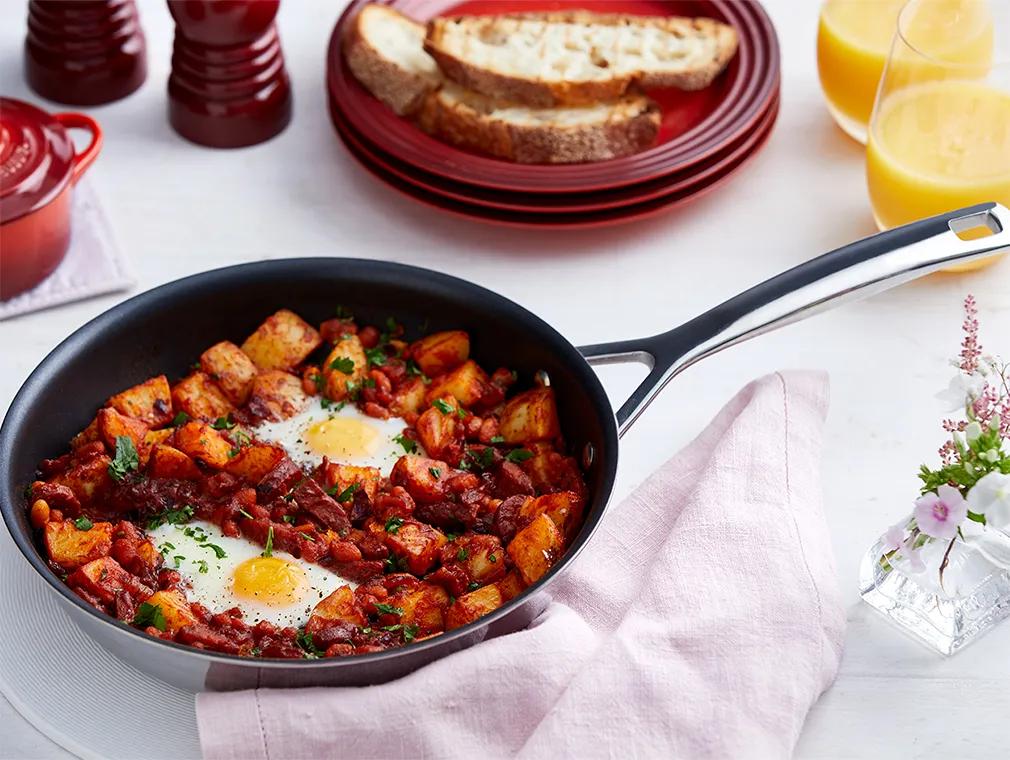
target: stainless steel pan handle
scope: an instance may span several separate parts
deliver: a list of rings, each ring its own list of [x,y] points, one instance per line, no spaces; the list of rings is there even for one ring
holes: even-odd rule
[[[586,346],[579,349],[591,365],[637,361],[650,367],[649,374],[616,413],[619,431],[622,436],[663,388],[675,376],[699,360],[732,345],[853,300],[864,298],[946,267],[1010,251],[1010,210],[998,203],[985,203],[926,219],[865,238],[806,262],[746,291],[673,330],[642,339]],[[973,240],[964,240],[956,233],[978,227],[987,227],[992,234]]]

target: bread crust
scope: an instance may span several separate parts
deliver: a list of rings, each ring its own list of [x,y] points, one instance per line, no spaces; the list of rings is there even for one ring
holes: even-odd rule
[[[399,115],[412,115],[420,109],[428,95],[435,91],[440,84],[439,80],[402,67],[374,47],[364,35],[362,27],[365,13],[386,12],[396,13],[380,6],[368,5],[348,25],[344,40],[344,53],[347,64],[354,76],[373,94]]]
[[[617,14],[597,14],[586,11],[508,14],[495,17],[470,17],[436,18],[428,23],[424,48],[436,61],[446,77],[467,88],[495,98],[512,101],[535,107],[549,107],[569,105],[584,105],[619,98],[634,87],[649,88],[671,87],[686,90],[698,90],[708,86],[723,70],[736,53],[738,42],[737,34],[733,27],[709,18],[647,17]],[[713,37],[715,44],[715,55],[704,63],[688,70],[670,72],[640,71],[599,80],[571,81],[553,81],[515,76],[478,66],[455,55],[445,48],[443,36],[451,23],[470,22],[482,25],[494,24],[497,20],[532,20],[547,24],[558,23],[609,25],[658,25],[665,29],[677,28],[680,33],[696,34]]]
[[[418,116],[418,124],[426,132],[456,145],[485,152],[503,159],[527,164],[558,164],[602,161],[635,154],[655,144],[661,121],[660,108],[646,96],[631,96],[613,105],[615,117],[598,123],[565,125],[561,124],[522,124],[495,117],[493,110],[479,107],[481,103],[450,101],[443,92],[436,92],[427,98]]]

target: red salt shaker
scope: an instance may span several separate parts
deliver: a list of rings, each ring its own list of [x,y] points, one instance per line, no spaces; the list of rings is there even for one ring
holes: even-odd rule
[[[80,0],[73,2],[58,0],[30,0],[28,10],[28,31],[24,47],[25,77],[30,87],[41,96],[61,103],[77,105],[98,105],[120,99],[137,89],[146,78],[146,46],[134,0]]]
[[[176,23],[171,73],[168,86],[170,123],[179,134],[196,143],[219,148],[241,147],[265,141],[282,131],[291,118],[291,91],[275,20],[280,0],[168,0],[169,9]]]

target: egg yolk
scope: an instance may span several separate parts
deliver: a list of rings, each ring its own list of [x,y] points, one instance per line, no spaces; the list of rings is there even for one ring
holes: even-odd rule
[[[304,434],[305,443],[316,453],[334,460],[342,461],[372,454],[380,442],[380,433],[372,426],[358,419],[337,417],[318,422],[309,427]]]
[[[299,601],[306,583],[304,572],[296,565],[286,560],[275,557],[256,557],[245,560],[236,567],[233,574],[234,592],[238,597],[272,606],[290,605]]]

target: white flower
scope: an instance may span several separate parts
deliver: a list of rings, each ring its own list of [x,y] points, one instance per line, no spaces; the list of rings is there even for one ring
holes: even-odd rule
[[[964,431],[965,437],[968,442],[972,442],[981,437],[983,431],[980,423],[976,421],[971,421],[966,427]]]
[[[944,403],[945,411],[952,412],[962,410],[979,396],[986,381],[984,377],[979,374],[966,375],[960,372],[952,378],[947,389],[937,394],[936,397]]]
[[[982,477],[970,490],[967,497],[968,508],[974,513],[986,515],[986,524],[998,529],[1006,529],[1010,524],[1010,475],[995,471]]]

